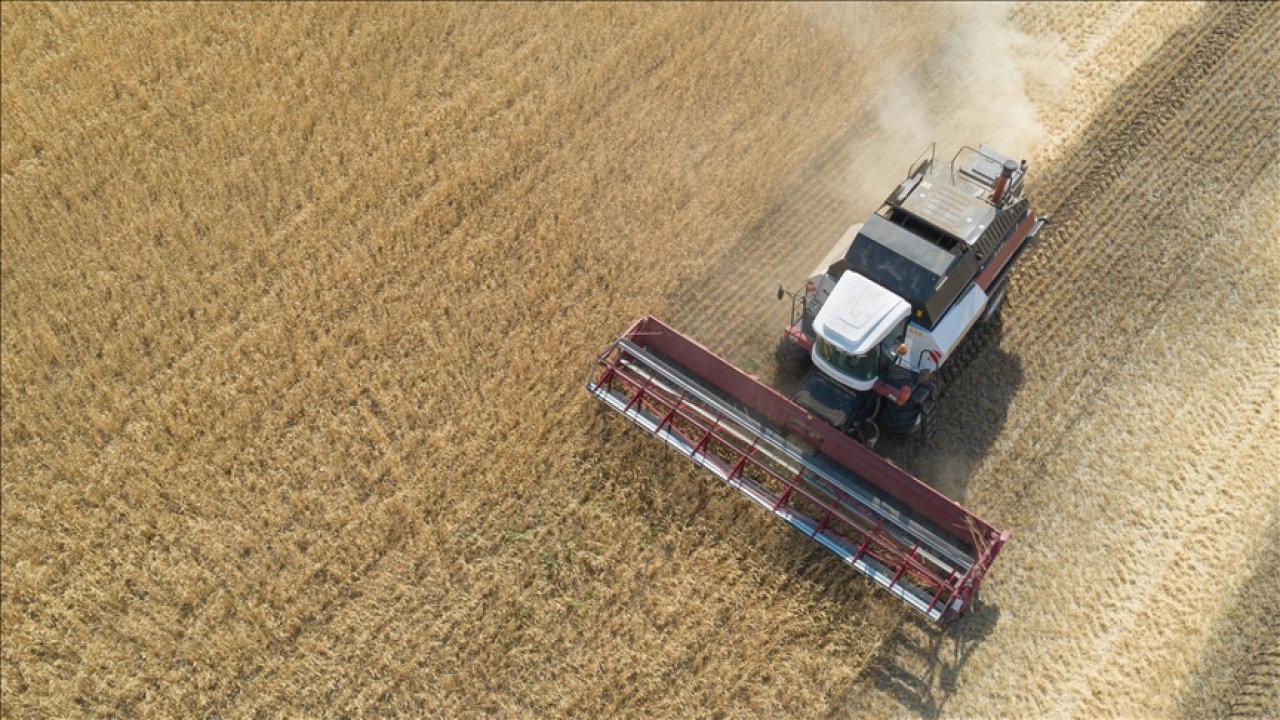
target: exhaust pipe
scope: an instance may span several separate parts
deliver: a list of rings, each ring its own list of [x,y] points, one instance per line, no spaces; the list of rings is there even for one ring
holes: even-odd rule
[[[1006,160],[1003,164],[1002,170],[1000,175],[997,179],[994,189],[992,199],[993,204],[999,205],[1003,198],[1014,171],[1018,169],[1018,164],[1011,160]]]

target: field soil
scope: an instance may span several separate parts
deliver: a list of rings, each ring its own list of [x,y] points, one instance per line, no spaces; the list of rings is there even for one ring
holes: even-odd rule
[[[6,5],[0,6],[0,422],[0,714],[6,717],[134,716],[693,717],[1277,717],[1280,706],[1280,100],[1280,4],[756,5]],[[774,288],[797,287],[848,225],[868,215],[930,141],[944,157],[979,141],[1030,161],[1029,196],[1052,222],[1016,272],[1000,323],[971,341],[942,401],[942,430],[932,443],[887,443],[888,457],[1013,534],[969,615],[942,629],[924,622],[819,549],[596,404],[582,389],[594,355],[638,316],[654,313],[771,383],[773,344],[788,315]]]

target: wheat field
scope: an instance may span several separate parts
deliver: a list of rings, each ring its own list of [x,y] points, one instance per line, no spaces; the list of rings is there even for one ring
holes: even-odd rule
[[[1280,644],[1275,628],[1279,531],[1280,282],[1279,10],[1269,5],[613,5],[105,5],[4,3],[0,41],[0,402],[0,711],[6,717],[367,717],[1215,717],[1277,714]],[[935,138],[943,148],[989,140],[1032,159],[1032,199],[1057,220],[1017,275],[998,338],[986,338],[941,406],[946,429],[929,449],[889,448],[894,459],[1014,534],[971,615],[944,630],[925,625],[818,549],[598,407],[581,388],[595,354],[639,315],[658,314],[766,380],[773,338],[787,318],[770,291],[802,279],[843,227],[870,212],[924,145]]]

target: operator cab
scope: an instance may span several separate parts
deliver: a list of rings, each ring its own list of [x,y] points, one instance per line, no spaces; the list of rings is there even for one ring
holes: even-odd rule
[[[897,347],[904,337],[911,306],[907,301],[856,272],[845,271],[814,320],[815,339],[811,356],[813,363],[827,375],[852,390],[864,391],[872,388],[886,362],[895,361]]]

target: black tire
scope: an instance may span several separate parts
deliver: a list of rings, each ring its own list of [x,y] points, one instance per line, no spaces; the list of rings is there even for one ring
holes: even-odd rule
[[[897,436],[906,436],[915,428],[920,411],[920,405],[912,399],[900,407],[895,401],[885,400],[882,404],[878,419],[879,426],[887,433]]]
[[[940,387],[955,385],[977,358],[990,347],[997,342],[1003,331],[1003,315],[997,313],[987,321],[977,323],[965,338],[961,340],[953,354],[946,361],[942,368],[935,374],[941,380]]]
[[[779,339],[775,349],[775,360],[779,369],[785,372],[793,374],[799,374],[809,369],[810,359],[808,352],[790,335],[785,335]]]
[[[942,392],[942,377],[938,374],[934,374],[932,378],[926,383],[921,384],[918,389],[921,394],[920,436],[927,444],[938,431],[939,404]]]
[[[1007,294],[1008,284],[1008,279],[1006,276],[999,284],[993,292],[990,300],[980,320],[982,324],[990,323],[998,317]]]

